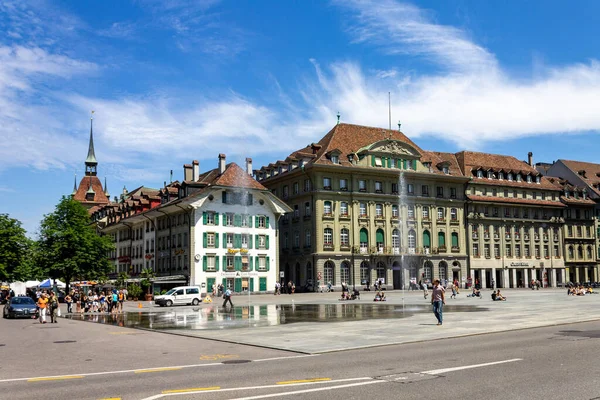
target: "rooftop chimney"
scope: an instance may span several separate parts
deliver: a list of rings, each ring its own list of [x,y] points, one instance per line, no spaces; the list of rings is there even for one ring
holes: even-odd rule
[[[246,158],[246,171],[251,177],[253,174],[252,163],[252,159],[250,158]]]
[[[219,159],[219,173],[222,174],[225,172],[226,166],[226,158],[225,154],[220,153],[218,157]]]
[[[532,152],[528,152],[528,164],[531,166],[533,166],[533,154]]]
[[[197,160],[193,160],[192,165],[193,163],[193,172],[192,179],[194,182],[198,180],[199,176],[199,161]]]
[[[187,181],[192,180],[193,176],[192,165],[188,164],[184,164],[183,166],[184,170],[184,181]]]

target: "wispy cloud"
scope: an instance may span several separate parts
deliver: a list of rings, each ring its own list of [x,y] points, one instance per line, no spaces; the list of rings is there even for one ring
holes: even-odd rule
[[[428,16],[426,11],[410,4],[396,2],[392,0],[380,0],[376,1],[362,0],[335,0],[335,4],[348,10],[351,16],[348,31],[357,43],[364,43],[377,45],[389,54],[416,54],[432,60],[443,66],[462,71],[469,71],[476,70],[483,71],[496,68],[497,62],[494,56],[486,49],[472,42],[464,31],[454,27],[435,24]]]
[[[124,21],[112,23],[108,28],[97,31],[97,33],[101,36],[118,39],[133,39],[135,34],[137,30],[137,24],[132,22]]]

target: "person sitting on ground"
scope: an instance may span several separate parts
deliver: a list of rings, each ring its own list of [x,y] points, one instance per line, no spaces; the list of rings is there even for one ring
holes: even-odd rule
[[[492,301],[496,301],[497,299],[497,293],[498,292],[494,291],[493,292],[491,295]]]
[[[500,289],[497,290],[496,299],[498,301],[506,301],[506,297],[505,297],[501,294]]]

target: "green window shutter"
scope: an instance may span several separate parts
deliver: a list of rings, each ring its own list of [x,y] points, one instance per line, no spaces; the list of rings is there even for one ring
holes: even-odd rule
[[[207,256],[205,256],[207,255],[203,256],[203,271],[206,272],[207,270]]]
[[[234,234],[234,248],[241,248],[241,234]]]
[[[375,167],[375,156],[371,156],[371,166],[374,167]]]
[[[222,218],[222,225],[225,226],[226,226],[227,221],[227,217],[225,213],[223,213]]]
[[[417,162],[416,160],[412,160],[412,167],[413,165],[412,169],[415,170],[417,169]]]
[[[402,161],[403,160],[399,159],[397,161],[397,168],[400,169],[402,168]]]
[[[258,271],[259,269],[259,261],[260,257],[258,256],[256,256],[255,259],[255,270]]]
[[[379,243],[383,243],[384,241],[384,234],[382,230],[378,229],[376,232],[376,242]]]
[[[391,168],[391,159],[389,156],[387,159],[387,168]]]
[[[248,218],[248,222],[247,223],[248,227],[251,227],[252,225],[252,217],[253,216],[249,215],[246,217]]]
[[[442,232],[438,232],[438,246],[442,246],[441,247],[445,246],[445,234]]]
[[[266,271],[269,271],[270,269],[270,257],[268,256],[266,256]]]
[[[269,216],[265,217],[265,227],[268,229],[270,226],[269,221],[269,217],[267,217]]]
[[[268,251],[269,247],[269,235],[266,235],[266,248]]]
[[[237,271],[241,271],[242,267],[242,261],[241,256],[234,256],[234,269]]]
[[[456,233],[452,233],[451,240],[452,238],[452,246],[454,247],[458,247],[458,234]]]
[[[206,225],[207,223],[207,212],[203,212],[203,224]]]
[[[219,213],[214,213],[214,225],[219,225]]]
[[[252,271],[253,269],[253,258],[252,256],[248,256],[248,265],[249,271]]]
[[[368,234],[367,230],[363,228],[363,229],[360,230],[360,242],[363,243],[368,243]]]
[[[204,232],[203,235],[203,247],[206,248],[207,246],[207,232]]]
[[[259,226],[259,216],[254,216],[255,224],[255,228],[258,228]]]
[[[425,231],[423,234],[423,247],[430,247],[430,235],[429,231]]]
[[[237,227],[241,227],[242,223],[242,216],[238,214],[235,214],[234,217],[234,226]]]
[[[227,248],[227,235],[228,234],[224,233],[222,235],[223,242],[222,244],[223,248]]]
[[[215,256],[215,269],[218,273],[219,269],[219,256]]]
[[[227,290],[227,278],[223,278],[222,280],[222,284],[225,290],[226,288]]]
[[[259,249],[259,235],[256,235],[255,238],[255,245],[256,249]]]
[[[254,278],[249,278],[249,290],[250,292],[254,292]]]
[[[219,237],[218,233],[216,233],[214,234],[215,240],[215,248],[218,248],[219,246]]]
[[[248,248],[251,249],[253,248],[252,239],[253,241],[253,235],[250,234],[248,237]]]

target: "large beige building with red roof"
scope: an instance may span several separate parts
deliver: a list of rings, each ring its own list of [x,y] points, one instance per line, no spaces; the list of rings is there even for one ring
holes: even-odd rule
[[[421,280],[430,281],[435,278],[464,281],[467,276],[467,255],[464,220],[464,188],[468,181],[453,154],[424,151],[400,131],[360,126],[342,123],[337,125],[319,141],[292,153],[285,159],[265,166],[255,171],[258,181],[287,203],[294,211],[281,220],[280,263],[285,280],[310,289],[329,284],[339,287],[343,282],[358,286],[379,281],[389,288],[412,288]]]

